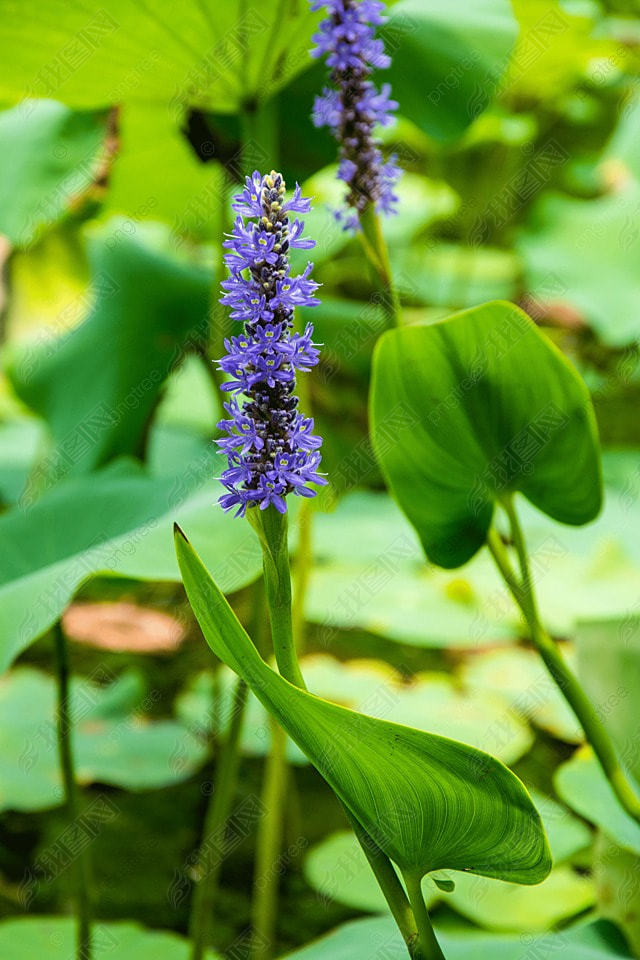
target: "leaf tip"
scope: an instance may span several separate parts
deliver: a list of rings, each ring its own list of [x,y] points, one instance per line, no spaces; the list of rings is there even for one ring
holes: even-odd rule
[[[188,545],[189,541],[184,532],[177,522],[174,522],[173,526],[174,538],[177,538],[179,535]]]

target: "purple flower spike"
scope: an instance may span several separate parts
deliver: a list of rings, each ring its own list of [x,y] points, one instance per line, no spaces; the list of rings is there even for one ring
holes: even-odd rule
[[[300,414],[295,393],[296,371],[308,371],[318,362],[318,350],[312,340],[313,326],[308,322],[303,333],[292,333],[294,306],[315,306],[319,302],[314,295],[319,285],[310,278],[311,262],[301,275],[291,277],[288,251],[292,248],[310,249],[315,241],[302,238],[304,223],[297,219],[290,221],[289,212],[307,213],[311,202],[302,197],[298,184],[291,199],[285,202],[285,184],[281,175],[274,171],[263,177],[257,170],[246,180],[244,192],[234,197],[233,208],[237,215],[233,231],[224,243],[229,278],[222,283],[225,294],[220,301],[231,307],[231,317],[243,323],[242,333],[224,341],[228,353],[219,362],[219,368],[230,376],[222,388],[230,398],[224,405],[229,417],[220,421],[218,427],[228,435],[216,442],[228,458],[228,467],[220,478],[227,492],[219,498],[223,508],[243,517],[248,507],[273,505],[280,513],[286,512],[286,496],[290,493],[311,498],[316,492],[309,484],[323,485],[327,482],[319,472],[321,439],[313,434],[313,420]]]
[[[357,229],[359,216],[371,203],[379,213],[388,214],[395,213],[398,200],[394,188],[401,172],[393,155],[385,164],[380,148],[380,142],[374,136],[374,127],[390,125],[398,105],[391,97],[391,86],[386,82],[379,90],[369,77],[373,70],[387,68],[390,63],[381,40],[375,37],[375,27],[386,20],[382,15],[384,4],[378,0],[311,0],[313,10],[327,8],[327,16],[313,38],[317,45],[311,54],[316,57],[326,57],[332,88],[326,88],[315,100],[312,117],[315,127],[328,126],[340,145],[338,176],[350,187],[345,199],[351,212],[337,211],[336,216],[345,229]]]

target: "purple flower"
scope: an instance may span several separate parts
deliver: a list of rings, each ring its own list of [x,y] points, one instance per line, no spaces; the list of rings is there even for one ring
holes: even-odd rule
[[[303,273],[292,278],[287,254],[290,248],[310,249],[315,241],[302,238],[304,222],[289,219],[289,212],[307,213],[311,202],[303,197],[297,184],[291,200],[284,202],[285,186],[282,176],[274,171],[263,177],[257,170],[246,180],[244,192],[234,197],[233,208],[237,215],[233,231],[223,243],[229,276],[221,285],[225,292],[220,301],[231,307],[231,317],[244,323],[242,333],[225,340],[226,355],[219,362],[219,368],[230,376],[222,388],[230,398],[224,405],[229,417],[220,421],[217,427],[228,435],[216,442],[228,458],[228,466],[220,478],[227,492],[219,498],[222,507],[242,517],[249,506],[265,509],[272,504],[280,513],[286,512],[286,496],[290,493],[312,498],[316,491],[309,485],[327,484],[319,472],[321,439],[313,434],[313,420],[300,414],[295,393],[296,371],[308,371],[318,362],[318,350],[313,341],[313,326],[308,322],[303,333],[292,333],[295,306],[315,306],[319,302],[314,295],[319,286],[310,276],[313,264],[309,263]]]
[[[385,164],[378,141],[373,132],[376,125],[387,126],[392,122],[392,115],[399,105],[391,97],[391,86],[386,82],[379,91],[370,78],[372,70],[388,68],[391,59],[384,53],[383,41],[375,37],[375,27],[385,22],[382,12],[385,5],[379,0],[311,0],[313,11],[326,7],[327,15],[313,38],[316,44],[312,54],[316,57],[325,57],[327,65],[331,68],[330,78],[333,88],[325,88],[315,101],[312,116],[315,126],[328,126],[340,145],[338,177],[350,187],[344,200],[352,212],[337,211],[336,216],[345,229],[357,229],[359,215],[372,203],[378,212],[388,214],[396,212],[397,198],[394,188],[401,172],[392,156]]]

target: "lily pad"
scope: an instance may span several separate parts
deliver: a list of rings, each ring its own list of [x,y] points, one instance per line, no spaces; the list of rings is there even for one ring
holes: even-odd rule
[[[148,930],[133,922],[110,922],[98,921],[92,926],[93,956],[96,960],[110,960],[115,956],[120,960],[188,960],[191,950],[190,942],[172,932]],[[74,955],[76,939],[76,926],[73,918],[39,916],[3,919],[0,923],[0,953],[5,960],[32,960],[40,955],[50,960],[67,960]],[[215,960],[219,955],[210,950],[205,953],[205,960]]]
[[[542,301],[547,300],[549,277],[553,275],[555,286],[563,290],[561,298],[576,307],[606,345],[614,347],[622,347],[637,340],[640,330],[637,314],[637,303],[640,290],[638,279],[640,264],[640,235],[635,227],[640,205],[640,185],[632,179],[623,188],[612,194],[588,201],[555,194],[545,195],[533,209],[529,224],[519,239],[519,248],[524,259],[526,281],[530,292]]]
[[[640,855],[640,825],[623,810],[590,747],[586,746],[576,752],[573,757],[557,770],[554,777],[554,785],[559,796],[573,809],[586,819],[599,827],[620,846]]]
[[[73,745],[79,784],[104,783],[130,790],[143,790],[164,787],[188,778],[201,766],[207,755],[207,747],[181,724],[174,721],[151,721],[133,711],[144,699],[144,688],[137,675],[125,674],[106,687],[87,680],[73,680],[71,710]],[[0,809],[36,811],[63,803],[63,791],[56,737],[56,685],[51,677],[33,668],[19,667],[0,680],[0,729],[2,733]]]
[[[560,739],[572,743],[581,743],[584,739],[584,734],[575,716],[550,676],[539,655],[535,651],[519,647],[500,650],[490,650],[469,658],[459,672],[463,682],[472,689],[489,692],[503,696],[517,712],[527,717],[538,726]],[[562,654],[567,658],[567,652],[565,647]]]
[[[562,866],[554,868],[546,879],[536,887],[526,888],[516,884],[453,872],[449,875],[455,883],[455,889],[446,899],[447,903],[468,919],[481,926],[494,930],[531,932],[548,930],[560,922],[583,912],[595,903],[596,895],[594,884],[589,878],[579,875],[568,867]]]
[[[598,920],[587,924],[582,923],[559,932],[530,936],[482,933],[472,928],[436,927],[438,939],[448,960],[529,960],[539,952],[541,957],[559,955],[565,960],[631,960],[623,938],[615,926],[607,921]],[[312,943],[287,955],[287,960],[368,960],[376,956],[384,956],[386,960],[406,960],[406,947],[391,917],[376,917],[352,921],[343,925]]]

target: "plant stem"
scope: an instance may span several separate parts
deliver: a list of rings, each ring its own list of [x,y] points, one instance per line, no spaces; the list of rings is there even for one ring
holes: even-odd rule
[[[54,636],[57,666],[58,694],[57,717],[57,735],[59,756],[64,786],[66,808],[69,826],[73,831],[78,815],[78,798],[71,737],[71,722],[69,704],[69,667],[67,643],[61,623],[58,621],[54,628]],[[92,949],[91,938],[90,864],[87,848],[81,848],[76,858],[76,875],[77,927],[76,954],[77,960],[91,960]]]
[[[412,958],[417,958],[415,951],[418,938],[418,931],[413,913],[409,901],[396,872],[388,858],[359,822],[343,803],[343,808],[373,872],[383,893]]]
[[[413,960],[445,960],[444,956],[434,933],[421,889],[421,877],[411,874],[404,874],[405,883],[418,930],[418,935],[412,955]]]
[[[366,255],[377,273],[380,281],[381,287],[382,304],[391,326],[399,326],[401,306],[397,291],[394,284],[387,245],[383,234],[381,220],[373,205],[369,204],[365,210],[360,216],[361,238]]]
[[[215,770],[215,788],[205,816],[198,865],[199,878],[194,893],[189,928],[192,941],[191,960],[202,960],[210,942],[214,907],[220,873],[224,857],[224,835],[235,790],[240,756],[239,745],[247,699],[248,689],[243,680],[237,679],[232,702],[232,710],[227,737],[221,747]]]
[[[278,860],[282,846],[284,821],[283,808],[286,795],[288,772],[285,753],[286,743],[286,734],[278,724],[270,720],[271,748],[266,762],[262,795],[263,812],[257,837],[254,879],[254,895],[252,909],[253,940],[252,945],[252,960],[267,960],[272,956],[275,936],[279,872]]]
[[[280,674],[296,686],[307,689],[298,662],[293,638],[292,597],[288,550],[287,514],[280,514],[272,505],[265,510],[251,509],[247,512],[247,517],[259,536],[262,548],[264,580],[275,656]]]
[[[611,786],[623,807],[631,817],[640,822],[640,801],[617,757],[614,746],[591,701],[566,663],[557,645],[542,624],[533,587],[527,550],[522,529],[510,494],[502,502],[510,522],[513,542],[518,556],[522,580],[518,579],[512,568],[508,554],[495,527],[491,529],[487,540],[490,551],[528,625],[532,640],[543,659],[552,677],[579,720],[587,739],[594,751]]]

